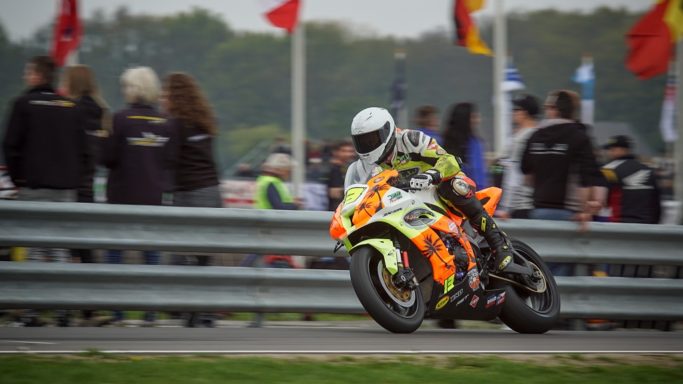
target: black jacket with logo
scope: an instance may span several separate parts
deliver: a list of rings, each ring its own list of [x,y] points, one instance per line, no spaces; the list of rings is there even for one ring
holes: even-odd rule
[[[170,121],[151,106],[139,104],[134,104],[114,114],[111,136],[105,141],[103,151],[103,163],[109,170],[107,185],[107,199],[109,203],[122,204],[135,204],[158,205],[162,203],[163,193],[171,189],[171,180],[173,159],[172,140],[173,132]]]
[[[542,122],[540,128],[530,136],[525,149],[521,164],[522,172],[533,176],[533,185],[534,189],[533,198],[535,208],[545,208],[566,209],[577,211],[581,209],[577,194],[578,187],[605,186],[605,182],[596,161],[591,141],[586,132],[586,127],[582,124],[566,120],[557,119]]]
[[[14,184],[19,187],[57,189],[77,189],[81,183],[83,171],[90,159],[90,154],[85,143],[86,139],[82,117],[74,101],[57,94],[50,85],[42,85],[29,90],[13,102],[6,128],[3,147],[7,168]]]
[[[174,151],[176,155],[175,190],[180,191],[189,191],[214,186],[219,184],[216,167],[213,156],[213,137],[193,124],[176,119],[172,119],[173,124],[177,138],[175,142],[176,147]]]
[[[659,223],[661,214],[661,203],[659,190],[656,181],[654,170],[636,160],[634,156],[628,155],[614,160],[602,167],[602,171],[609,185],[609,190],[608,204],[611,209],[610,221],[629,223],[644,223],[655,224]]]

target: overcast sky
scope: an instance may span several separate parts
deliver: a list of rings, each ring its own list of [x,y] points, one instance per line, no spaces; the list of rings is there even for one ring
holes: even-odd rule
[[[371,31],[381,35],[391,35],[399,37],[417,37],[423,32],[439,28],[450,29],[452,0],[302,0],[302,17],[304,21],[323,21],[334,20],[352,24],[366,31]],[[87,17],[96,9],[103,9],[108,13],[125,4],[133,13],[168,14],[189,10],[194,6],[205,8],[217,13],[236,31],[278,31],[266,22],[262,15],[264,1],[260,0],[80,0],[80,12]],[[0,21],[12,40],[16,40],[28,37],[39,27],[46,24],[55,17],[58,0],[0,0]],[[505,8],[512,11],[534,10],[549,8],[565,11],[572,11],[576,10],[588,12],[599,6],[624,7],[633,11],[643,11],[652,5],[652,0],[504,0]],[[481,14],[492,14],[493,10],[494,0],[489,0]]]

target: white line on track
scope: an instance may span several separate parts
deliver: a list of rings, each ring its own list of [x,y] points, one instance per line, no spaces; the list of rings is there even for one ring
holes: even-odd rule
[[[45,345],[55,345],[58,343],[48,342],[29,341],[15,340],[0,340],[0,343],[9,343],[26,344]]]
[[[410,351],[378,350],[374,351],[362,350],[358,351],[348,350],[331,351],[325,350],[294,350],[290,351],[274,350],[156,350],[97,350],[98,353],[111,354],[154,354],[159,355],[182,354],[209,354],[232,355],[286,355],[295,354],[300,355],[319,354],[342,355],[417,355],[424,354],[428,355],[455,354],[475,355],[484,354],[530,354],[534,355],[551,354],[621,354],[625,355],[640,354],[683,354],[683,350],[654,350],[632,351],[616,351],[608,350],[600,351],[588,350],[584,351],[578,350],[527,351],[523,350],[516,351],[502,350],[472,351],[448,350],[428,350]],[[0,351],[0,354],[77,354],[93,351],[89,350],[48,350],[42,351],[24,350],[16,351]]]

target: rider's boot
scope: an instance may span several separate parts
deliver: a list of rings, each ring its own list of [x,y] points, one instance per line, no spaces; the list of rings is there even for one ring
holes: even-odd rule
[[[486,211],[482,209],[480,214],[470,216],[470,223],[475,230],[484,237],[491,248],[492,255],[494,259],[493,266],[493,272],[503,272],[513,259],[513,250],[510,242],[506,234],[500,230],[495,222]]]
[[[486,211],[474,193],[476,186],[472,180],[465,176],[459,175],[448,182],[440,184],[439,189],[439,193],[447,204],[454,207],[468,217],[473,228],[485,238],[491,248],[494,261],[493,272],[502,272],[513,260],[511,244],[506,235],[500,230],[495,222]]]

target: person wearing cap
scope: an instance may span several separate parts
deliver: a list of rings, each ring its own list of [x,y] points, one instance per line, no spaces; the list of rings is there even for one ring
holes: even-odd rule
[[[524,183],[524,177],[520,168],[521,159],[528,139],[536,131],[538,123],[537,118],[539,111],[538,100],[533,96],[526,94],[513,99],[513,111],[512,118],[515,128],[513,132],[512,139],[508,145],[502,163],[504,168],[503,179],[503,197],[496,213],[501,218],[528,218],[530,212],[533,208],[533,189]]]
[[[254,208],[261,209],[296,210],[298,207],[284,183],[291,175],[292,160],[290,155],[286,153],[271,153],[262,166],[262,172],[256,181],[256,191]]]
[[[611,137],[603,147],[611,161],[602,167],[602,172],[609,185],[608,206],[611,212],[609,218],[609,222],[636,223],[655,224],[659,223],[661,214],[661,201],[654,170],[637,160],[636,156],[632,153],[633,145],[632,139],[624,134]]]

